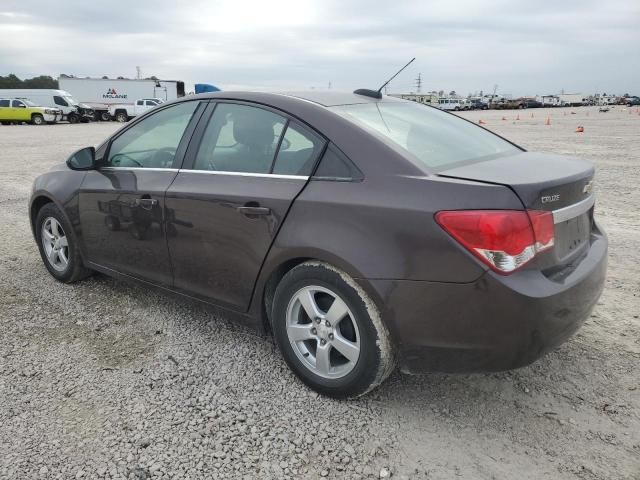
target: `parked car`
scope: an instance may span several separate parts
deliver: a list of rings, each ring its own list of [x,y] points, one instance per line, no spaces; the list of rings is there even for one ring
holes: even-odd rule
[[[54,123],[62,117],[60,110],[47,108],[38,106],[28,100],[8,99],[0,99],[0,122],[3,126],[12,123],[20,123],[25,122],[37,125],[41,125],[45,123]]]
[[[225,309],[233,317],[262,331],[271,331],[286,362],[302,381],[322,394],[338,397],[360,396],[383,382],[397,364],[409,374],[428,371],[463,372],[504,370],[528,364],[570,337],[588,317],[604,286],[608,241],[594,217],[593,165],[577,158],[529,152],[468,121],[435,108],[366,91],[360,93],[314,92],[302,94],[218,93],[193,96],[158,106],[132,121],[98,146],[80,149],[63,164],[35,179],[29,205],[30,223],[45,266],[55,279],[70,284],[96,271],[148,285]]]
[[[470,109],[475,110],[486,110],[489,108],[488,104],[480,100],[471,100],[470,105]]]
[[[60,111],[62,116],[57,120],[66,121],[70,123],[87,122],[93,120],[93,111],[89,106],[79,103],[67,92],[63,90],[47,89],[0,89],[0,97],[5,98],[13,98],[30,101],[35,105]]]
[[[109,115],[117,121],[123,123],[128,121],[132,118],[137,116],[163,103],[163,100],[156,98],[149,98],[145,99],[139,99],[134,102],[134,104],[121,104],[111,105],[109,108]]]
[[[640,104],[640,97],[634,97],[628,97],[624,99],[627,106],[639,106]]]
[[[521,108],[542,108],[543,106],[542,102],[538,101],[534,99],[522,99],[521,103],[522,103],[523,107]]]

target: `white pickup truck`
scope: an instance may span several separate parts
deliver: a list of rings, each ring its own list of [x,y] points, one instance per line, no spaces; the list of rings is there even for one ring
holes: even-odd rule
[[[145,112],[163,103],[163,100],[158,98],[145,98],[136,100],[133,104],[117,104],[109,106],[109,113],[112,118],[119,122],[126,122],[132,118]]]

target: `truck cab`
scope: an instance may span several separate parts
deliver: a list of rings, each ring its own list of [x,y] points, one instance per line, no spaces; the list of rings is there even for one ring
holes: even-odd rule
[[[135,101],[133,105],[129,104],[117,104],[109,107],[109,113],[112,118],[119,122],[127,122],[132,118],[145,112],[163,103],[163,100],[158,98],[143,98]]]

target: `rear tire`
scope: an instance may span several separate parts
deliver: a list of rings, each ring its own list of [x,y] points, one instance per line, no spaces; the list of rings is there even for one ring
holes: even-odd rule
[[[43,116],[40,114],[33,114],[32,116],[31,123],[34,125],[42,125],[45,123],[44,120]]]
[[[109,111],[102,111],[100,115],[100,119],[103,121],[108,121],[112,120],[111,115],[107,112]]]
[[[336,398],[351,398],[363,395],[380,385],[393,370],[395,363],[395,350],[377,308],[362,288],[346,273],[326,263],[315,261],[309,261],[295,267],[283,277],[275,291],[271,319],[275,340],[286,362],[293,371],[307,386],[324,395]]]
[[[90,275],[91,271],[84,267],[80,254],[74,231],[60,210],[52,203],[48,203],[41,208],[37,214],[34,227],[36,239],[41,256],[46,268],[55,279],[64,283],[72,283],[80,280]]]
[[[74,124],[78,123],[80,119],[79,116],[73,113],[72,113],[67,116],[68,123]]]

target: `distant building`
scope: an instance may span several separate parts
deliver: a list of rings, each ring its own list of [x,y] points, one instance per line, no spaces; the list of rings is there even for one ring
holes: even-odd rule
[[[438,96],[430,93],[424,93],[426,94],[418,93],[405,93],[403,94],[390,94],[389,96],[402,99],[414,101],[415,102],[434,106],[438,104]]]

